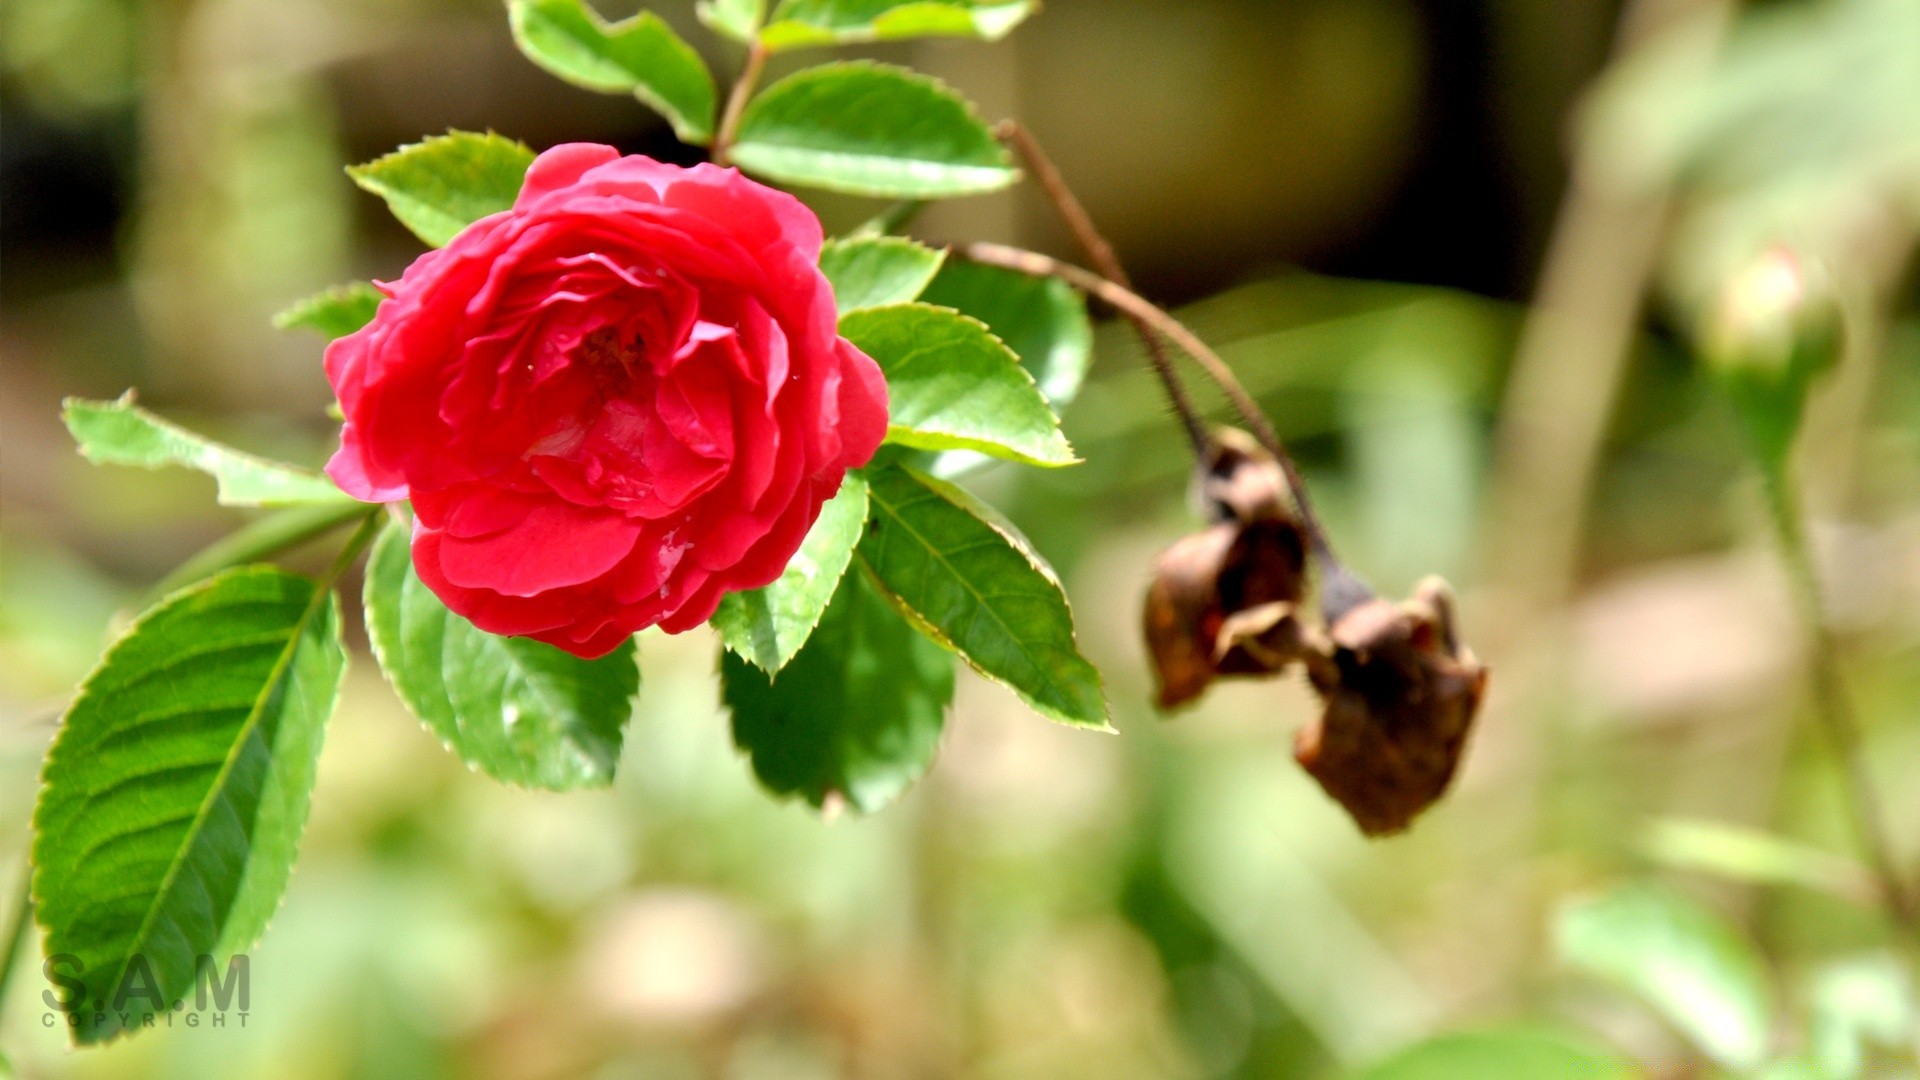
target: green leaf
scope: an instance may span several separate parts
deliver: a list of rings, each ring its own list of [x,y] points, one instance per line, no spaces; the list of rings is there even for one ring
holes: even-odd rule
[[[1864,1075],[1876,1049],[1896,1058],[1901,1047],[1912,1048],[1920,1016],[1911,979],[1904,965],[1893,955],[1864,955],[1829,964],[1816,974],[1811,989],[1811,1018],[1808,1035],[1808,1051],[1820,1067],[1813,1073],[1827,1080],[1851,1080]]]
[[[273,325],[280,329],[303,328],[313,330],[330,339],[342,337],[362,328],[373,319],[384,296],[370,283],[354,282],[334,287],[290,305],[274,316]]]
[[[1875,886],[1863,867],[1841,856],[1755,829],[1702,820],[1667,819],[1654,823],[1642,846],[1651,859],[1670,867],[1692,870],[1750,883],[1802,886],[1857,900],[1873,896]]]
[[[1048,401],[1058,410],[1070,402],[1081,387],[1092,359],[1093,332],[1083,295],[1059,279],[1038,277],[958,259],[947,260],[919,298],[923,303],[952,308],[982,322],[1017,355]]]
[[[802,71],[771,86],[748,105],[731,159],[743,169],[782,182],[860,195],[907,198],[936,198],[979,193],[1007,187],[1019,177],[1006,152],[966,101],[937,80],[901,68],[865,62],[828,64]]]
[[[862,573],[846,574],[813,635],[776,679],[730,651],[722,653],[723,697],[732,711],[735,744],[748,754],[760,783],[778,795],[803,797],[818,808],[837,796],[861,812],[874,812],[897,797],[925,772],[935,753],[954,686],[953,660],[947,652],[911,630]]]
[[[163,1012],[193,988],[196,958],[243,952],[257,939],[278,904],[297,852],[327,718],[334,708],[347,660],[339,636],[338,601],[309,581],[269,567],[248,566],[176,594],[143,616],[109,651],[70,707],[48,759],[34,822],[34,890],[48,955],[75,958],[66,971],[86,984],[69,1029],[79,1044],[101,1042],[140,1024],[142,1012]]]
[[[448,610],[417,576],[412,565],[406,528],[395,524],[382,535],[369,562],[364,599],[371,642],[380,665],[404,703],[463,760],[503,782],[552,790],[610,785],[622,746],[622,729],[631,714],[639,683],[635,647],[630,640],[603,657],[588,662],[540,641],[490,635]]]
[[[489,132],[485,134],[453,131],[446,135],[431,137],[346,171],[360,187],[383,198],[395,216],[429,246],[442,247],[474,221],[511,208],[535,155],[523,144]]]
[[[184,429],[134,405],[132,391],[111,402],[69,398],[64,401],[64,419],[83,456],[96,463],[154,468],[175,465],[196,469],[216,478],[219,503],[236,506],[284,506],[351,501],[324,475],[235,450]]]
[[[712,621],[728,648],[771,675],[779,673],[808,640],[852,559],[853,550],[864,532],[869,507],[866,481],[856,472],[847,473],[837,494],[828,503],[778,581],[760,589],[727,594]]]
[[[1061,722],[1105,728],[1107,708],[1097,670],[1076,649],[1070,606],[1053,572],[1011,524],[954,486],[895,464],[868,469],[873,525],[856,552],[921,631],[954,650],[984,675],[1008,686],[1037,711]]]
[[[833,287],[840,314],[915,300],[932,279],[945,259],[945,250],[929,248],[902,237],[887,236],[827,241],[822,249],[819,267]]]
[[[1563,960],[1640,997],[1714,1060],[1733,1070],[1750,1070],[1765,1060],[1772,1009],[1765,967],[1752,944],[1716,913],[1685,897],[1652,887],[1630,886],[1565,908],[1556,925],[1556,945]]]
[[[1034,465],[1063,466],[1078,462],[1060,430],[1056,416],[1014,354],[980,322],[950,310],[910,302],[857,311],[840,320],[840,333],[876,361],[887,379],[889,395],[889,442],[927,450],[973,450]]]
[[[956,36],[998,40],[1013,29],[1037,8],[1036,0],[782,0],[760,36],[763,44],[773,50],[933,36]]]
[[[1589,1041],[1549,1029],[1517,1026],[1483,1031],[1446,1033],[1424,1040],[1352,1075],[1352,1080],[1569,1080],[1631,1080],[1641,1074],[1629,1061]]]
[[[610,24],[582,0],[511,0],[510,17],[513,35],[522,52],[545,70],[574,85],[605,93],[631,93],[667,118],[682,141],[704,145],[713,135],[717,95],[714,79],[699,54],[654,13],[647,12]]]
[[[742,43],[751,41],[758,33],[766,14],[766,0],[699,0],[695,9],[697,17],[712,30]]]

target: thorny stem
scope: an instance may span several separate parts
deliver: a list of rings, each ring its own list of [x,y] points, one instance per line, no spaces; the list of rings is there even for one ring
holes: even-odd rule
[[[721,119],[710,147],[710,159],[714,164],[724,166],[729,164],[728,156],[737,135],[740,122],[746,106],[758,84],[767,58],[767,51],[757,38],[748,47],[742,70],[731,88]]]
[[[1140,320],[1187,353],[1222,390],[1259,444],[1276,459],[1292,492],[1301,525],[1324,569],[1322,604],[1328,619],[1335,619],[1373,594],[1340,563],[1312,506],[1302,477],[1265,414],[1228,366],[1208,345],[1172,315],[1125,287],[1090,271],[1035,252],[987,242],[976,242],[960,247],[961,254],[970,261],[1010,269],[1033,276],[1060,278],[1131,317]]]
[[[1084,207],[1032,134],[1015,120],[1005,120],[996,127],[995,136],[1019,156],[1098,274],[1122,288],[1132,289],[1132,283],[1110,242],[1100,233]],[[1184,387],[1159,335],[1146,320],[1135,314],[1125,313],[1142,341],[1171,405],[1181,419],[1197,459],[1205,460],[1210,442],[1206,425]]]
[[[1825,611],[1811,550],[1793,486],[1784,462],[1762,462],[1766,493],[1782,556],[1809,640],[1814,709],[1841,764],[1852,821],[1875,873],[1887,909],[1896,922],[1911,933],[1920,930],[1920,917],[1898,870],[1884,826],[1882,807],[1862,744],[1862,737],[1840,674],[1837,649]]]

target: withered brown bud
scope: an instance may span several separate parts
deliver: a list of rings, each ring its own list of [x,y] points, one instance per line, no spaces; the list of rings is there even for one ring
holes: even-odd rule
[[[1484,690],[1488,670],[1457,639],[1450,589],[1440,578],[1422,581],[1409,602],[1399,605],[1375,598],[1336,619],[1320,649],[1308,652],[1308,674],[1326,704],[1323,714],[1298,733],[1295,758],[1349,812],[1364,833],[1377,836],[1399,832],[1444,792],[1454,773]]]
[[[1306,543],[1286,501],[1284,476],[1274,460],[1243,434],[1229,430],[1219,434],[1198,478],[1199,494],[1218,523],[1175,543],[1158,557],[1145,605],[1145,634],[1159,685],[1157,700],[1161,708],[1172,708],[1198,697],[1217,675],[1273,675],[1299,656],[1302,637],[1294,612],[1305,588]]]

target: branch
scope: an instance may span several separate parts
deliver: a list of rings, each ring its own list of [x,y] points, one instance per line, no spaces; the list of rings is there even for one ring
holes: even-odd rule
[[[1133,286],[1111,243],[1098,231],[1091,218],[1032,134],[1016,121],[1006,120],[997,126],[995,136],[1018,154],[1099,275],[1125,289]],[[1170,402],[1183,423],[1197,459],[1205,461],[1210,443],[1206,425],[1180,380],[1162,340],[1147,321],[1131,313],[1125,313],[1139,335]]]

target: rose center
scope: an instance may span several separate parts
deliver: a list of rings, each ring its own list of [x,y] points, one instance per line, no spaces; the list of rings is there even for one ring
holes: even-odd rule
[[[615,327],[602,327],[588,334],[581,343],[575,357],[595,376],[614,389],[623,389],[631,385],[639,375],[644,361],[643,343],[637,334],[625,338]]]

